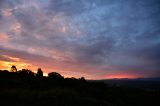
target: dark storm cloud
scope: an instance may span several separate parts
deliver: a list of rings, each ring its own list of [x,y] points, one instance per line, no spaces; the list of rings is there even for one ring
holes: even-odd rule
[[[89,72],[91,70],[101,70],[105,72],[112,71],[130,73],[130,72],[134,73],[140,73],[144,75],[147,73],[157,73],[158,75],[160,69],[159,65],[160,61],[160,49],[159,51],[160,43],[160,24],[160,4],[159,0],[44,0],[27,0],[29,1],[21,0],[8,0],[0,2],[1,8],[1,13],[0,24],[1,32],[4,32],[11,36],[8,43],[12,49],[25,51],[28,52],[28,50],[33,49],[34,54],[45,56],[47,60],[51,56],[54,58],[61,58],[63,62],[68,62],[74,64],[78,69],[82,65],[85,67],[90,66]],[[21,26],[18,31],[14,30],[16,26],[18,22]],[[11,12],[10,14],[5,13],[7,12]],[[4,43],[1,45],[6,46]],[[8,11],[5,9],[11,9]],[[39,50],[43,50],[40,53]],[[86,67],[86,71],[89,69]],[[33,61],[31,57],[30,59]],[[16,46],[17,48],[13,47]]]
[[[78,1],[72,0],[50,0],[50,2],[49,9],[47,6],[47,9],[54,10],[52,11],[47,11],[50,13],[54,13],[52,14],[59,12],[65,13],[67,15],[74,15],[82,13],[85,9],[85,6],[86,2],[82,0],[76,0]]]

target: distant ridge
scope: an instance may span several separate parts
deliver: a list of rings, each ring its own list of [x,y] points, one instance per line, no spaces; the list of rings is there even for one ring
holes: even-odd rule
[[[92,81],[99,82],[103,82],[110,85],[117,86],[124,86],[128,87],[143,88],[148,88],[155,89],[160,88],[160,77],[157,77],[153,78],[137,78],[133,79],[125,78],[119,78],[109,79],[95,80],[89,80]]]

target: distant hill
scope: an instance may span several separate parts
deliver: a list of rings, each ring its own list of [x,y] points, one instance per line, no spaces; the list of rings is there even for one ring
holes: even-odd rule
[[[110,85],[117,86],[124,86],[128,87],[141,88],[148,88],[155,89],[160,88],[160,77],[155,77],[157,78],[143,78],[129,79],[128,78],[118,79],[114,78],[116,79],[110,79],[96,80],[90,80],[92,83],[92,81],[95,82],[103,82]]]

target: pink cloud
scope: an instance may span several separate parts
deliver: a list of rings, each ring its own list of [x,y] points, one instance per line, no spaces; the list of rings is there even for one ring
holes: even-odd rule
[[[8,40],[8,37],[6,33],[0,32],[0,42],[4,42]]]

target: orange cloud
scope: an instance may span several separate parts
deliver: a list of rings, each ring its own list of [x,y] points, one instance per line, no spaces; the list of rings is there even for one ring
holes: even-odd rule
[[[19,58],[11,56],[6,55],[2,55],[2,56],[7,58],[11,60],[14,60],[12,61],[0,61],[0,69],[5,69],[10,70],[10,68],[13,64],[14,65],[18,68],[16,69],[25,69],[23,68],[27,69],[31,69],[29,68],[35,69],[35,67],[34,66],[30,64],[25,62]]]
[[[15,66],[19,69],[27,68],[31,65],[23,62],[10,62],[4,61],[0,61],[1,66],[0,67],[4,67],[2,68],[5,69],[10,70],[10,67],[13,65],[17,65]]]

